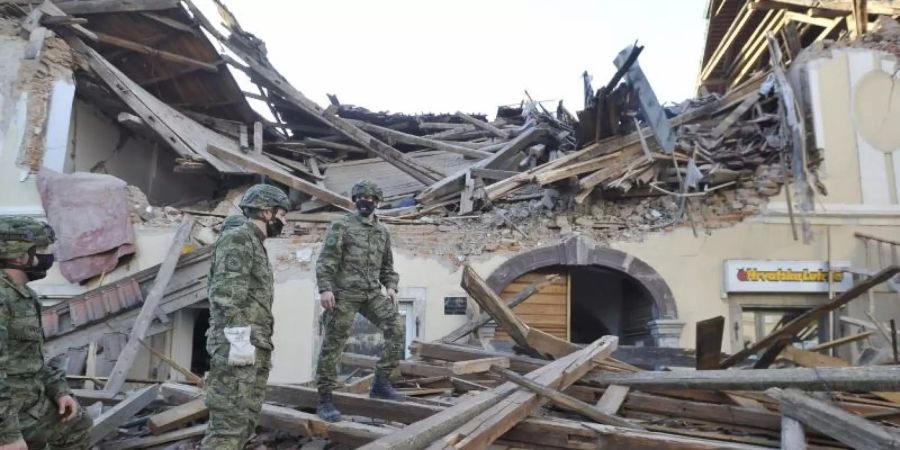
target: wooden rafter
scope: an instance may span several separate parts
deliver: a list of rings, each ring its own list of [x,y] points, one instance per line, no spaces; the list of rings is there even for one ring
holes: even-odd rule
[[[764,4],[771,8],[779,7],[782,8],[797,8],[797,7],[836,11],[846,13],[852,13],[854,9],[854,0],[753,0],[755,3]],[[889,15],[896,15],[900,14],[900,3],[894,0],[868,0],[866,6],[868,14]]]
[[[198,60],[174,53],[158,49],[142,44],[100,32],[95,32],[100,42],[101,43],[118,47],[159,58],[166,61],[196,68],[213,73],[218,73],[218,66],[214,63],[203,62]]]

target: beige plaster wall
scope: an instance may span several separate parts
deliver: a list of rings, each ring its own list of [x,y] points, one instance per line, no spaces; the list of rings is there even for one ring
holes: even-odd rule
[[[320,245],[292,243],[290,239],[270,239],[265,243],[276,272],[275,299],[273,307],[275,318],[273,366],[270,382],[304,382],[312,379],[320,345],[319,317],[322,312],[315,283],[315,261]],[[415,310],[419,323],[417,339],[436,340],[466,322],[466,316],[444,316],[443,311],[443,299],[447,296],[465,296],[464,291],[459,286],[462,268],[458,261],[434,257],[423,257],[402,249],[394,249],[395,270],[400,274],[400,289],[402,297],[405,292],[415,292]],[[497,256],[471,261],[472,265],[485,277],[504,261],[506,256]]]
[[[613,247],[631,254],[655,268],[669,284],[676,301],[679,319],[686,322],[680,341],[681,347],[693,348],[695,344],[695,322],[719,315],[726,316],[726,330],[730,333],[735,322],[740,320],[729,309],[730,300],[723,290],[723,262],[730,259],[782,260],[828,260],[828,228],[831,233],[831,260],[850,260],[854,267],[865,267],[864,245],[852,234],[861,232],[887,237],[900,235],[900,215],[892,225],[870,226],[855,224],[859,219],[850,219],[847,224],[812,224],[814,240],[808,245],[793,240],[789,225],[762,217],[695,238],[690,229],[682,228],[670,233],[655,235],[639,243],[614,243]],[[789,303],[794,302],[796,296],[763,294],[769,302],[773,298]],[[733,351],[731,340],[726,338],[723,351]]]

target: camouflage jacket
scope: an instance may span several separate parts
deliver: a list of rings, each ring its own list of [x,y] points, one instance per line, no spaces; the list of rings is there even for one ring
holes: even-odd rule
[[[264,244],[265,235],[254,223],[248,221],[224,231],[216,241],[212,259],[208,288],[210,303],[210,326],[207,332],[208,343],[215,344],[227,343],[223,330],[230,327],[251,326],[251,341],[256,348],[273,349],[272,338],[274,320],[272,312],[273,292],[273,273]]]
[[[330,224],[321,253],[317,259],[316,274],[319,291],[367,291],[380,289],[382,285],[389,289],[396,289],[400,278],[394,270],[390,235],[385,226],[375,217],[365,218],[357,213],[350,213]]]
[[[19,437],[17,413],[13,400],[16,396],[14,385],[9,382],[8,378],[13,377],[35,380],[43,384],[45,395],[54,402],[59,396],[71,394],[62,370],[52,368],[45,362],[43,352],[44,337],[41,322],[41,307],[36,293],[27,286],[21,286],[12,281],[5,272],[0,271],[0,443],[7,443],[13,441]]]

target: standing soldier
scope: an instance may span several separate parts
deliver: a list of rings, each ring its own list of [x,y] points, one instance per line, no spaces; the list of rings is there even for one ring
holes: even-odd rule
[[[0,450],[44,449],[48,445],[51,450],[86,450],[89,446],[89,437],[92,421],[77,404],[66,382],[64,371],[45,364],[43,352],[43,331],[40,311],[41,307],[36,293],[27,286],[28,282],[44,278],[55,260],[47,248],[56,240],[51,227],[31,217],[0,217],[0,312]]]
[[[230,219],[215,244],[209,280],[210,326],[207,332],[207,349],[211,357],[211,366],[207,382],[206,403],[210,411],[209,427],[201,445],[202,450],[238,450],[243,448],[255,429],[264,399],[266,384],[271,367],[272,337],[274,321],[271,308],[273,299],[273,273],[263,242],[266,238],[280,236],[289,203],[286,193],[275,187],[258,183],[248,190],[239,205],[248,220]]]
[[[317,365],[317,378],[319,397],[317,414],[326,421],[340,421],[340,413],[333,403],[332,392],[336,384],[336,368],[357,312],[378,327],[384,337],[384,352],[376,367],[376,374],[369,397],[396,400],[406,399],[391,386],[388,376],[397,366],[403,351],[404,336],[397,308],[397,289],[399,277],[394,270],[389,232],[373,213],[383,196],[381,189],[373,183],[361,180],[352,187],[352,194],[357,210],[333,222],[328,230],[323,248],[317,262],[316,272],[321,304],[325,310],[323,317],[325,333]],[[387,290],[387,298],[382,292],[382,286]]]

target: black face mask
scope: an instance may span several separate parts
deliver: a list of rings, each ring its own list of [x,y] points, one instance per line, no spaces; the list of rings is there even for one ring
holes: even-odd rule
[[[29,280],[30,281],[39,280],[45,278],[49,269],[53,266],[55,259],[54,254],[35,254],[33,260],[37,260],[35,264],[24,269]]]
[[[267,237],[272,238],[280,236],[284,228],[284,224],[281,220],[276,218],[266,222],[266,233]]]
[[[375,202],[367,199],[360,198],[356,200],[355,204],[360,214],[365,217],[370,216],[374,212],[375,208]]]

